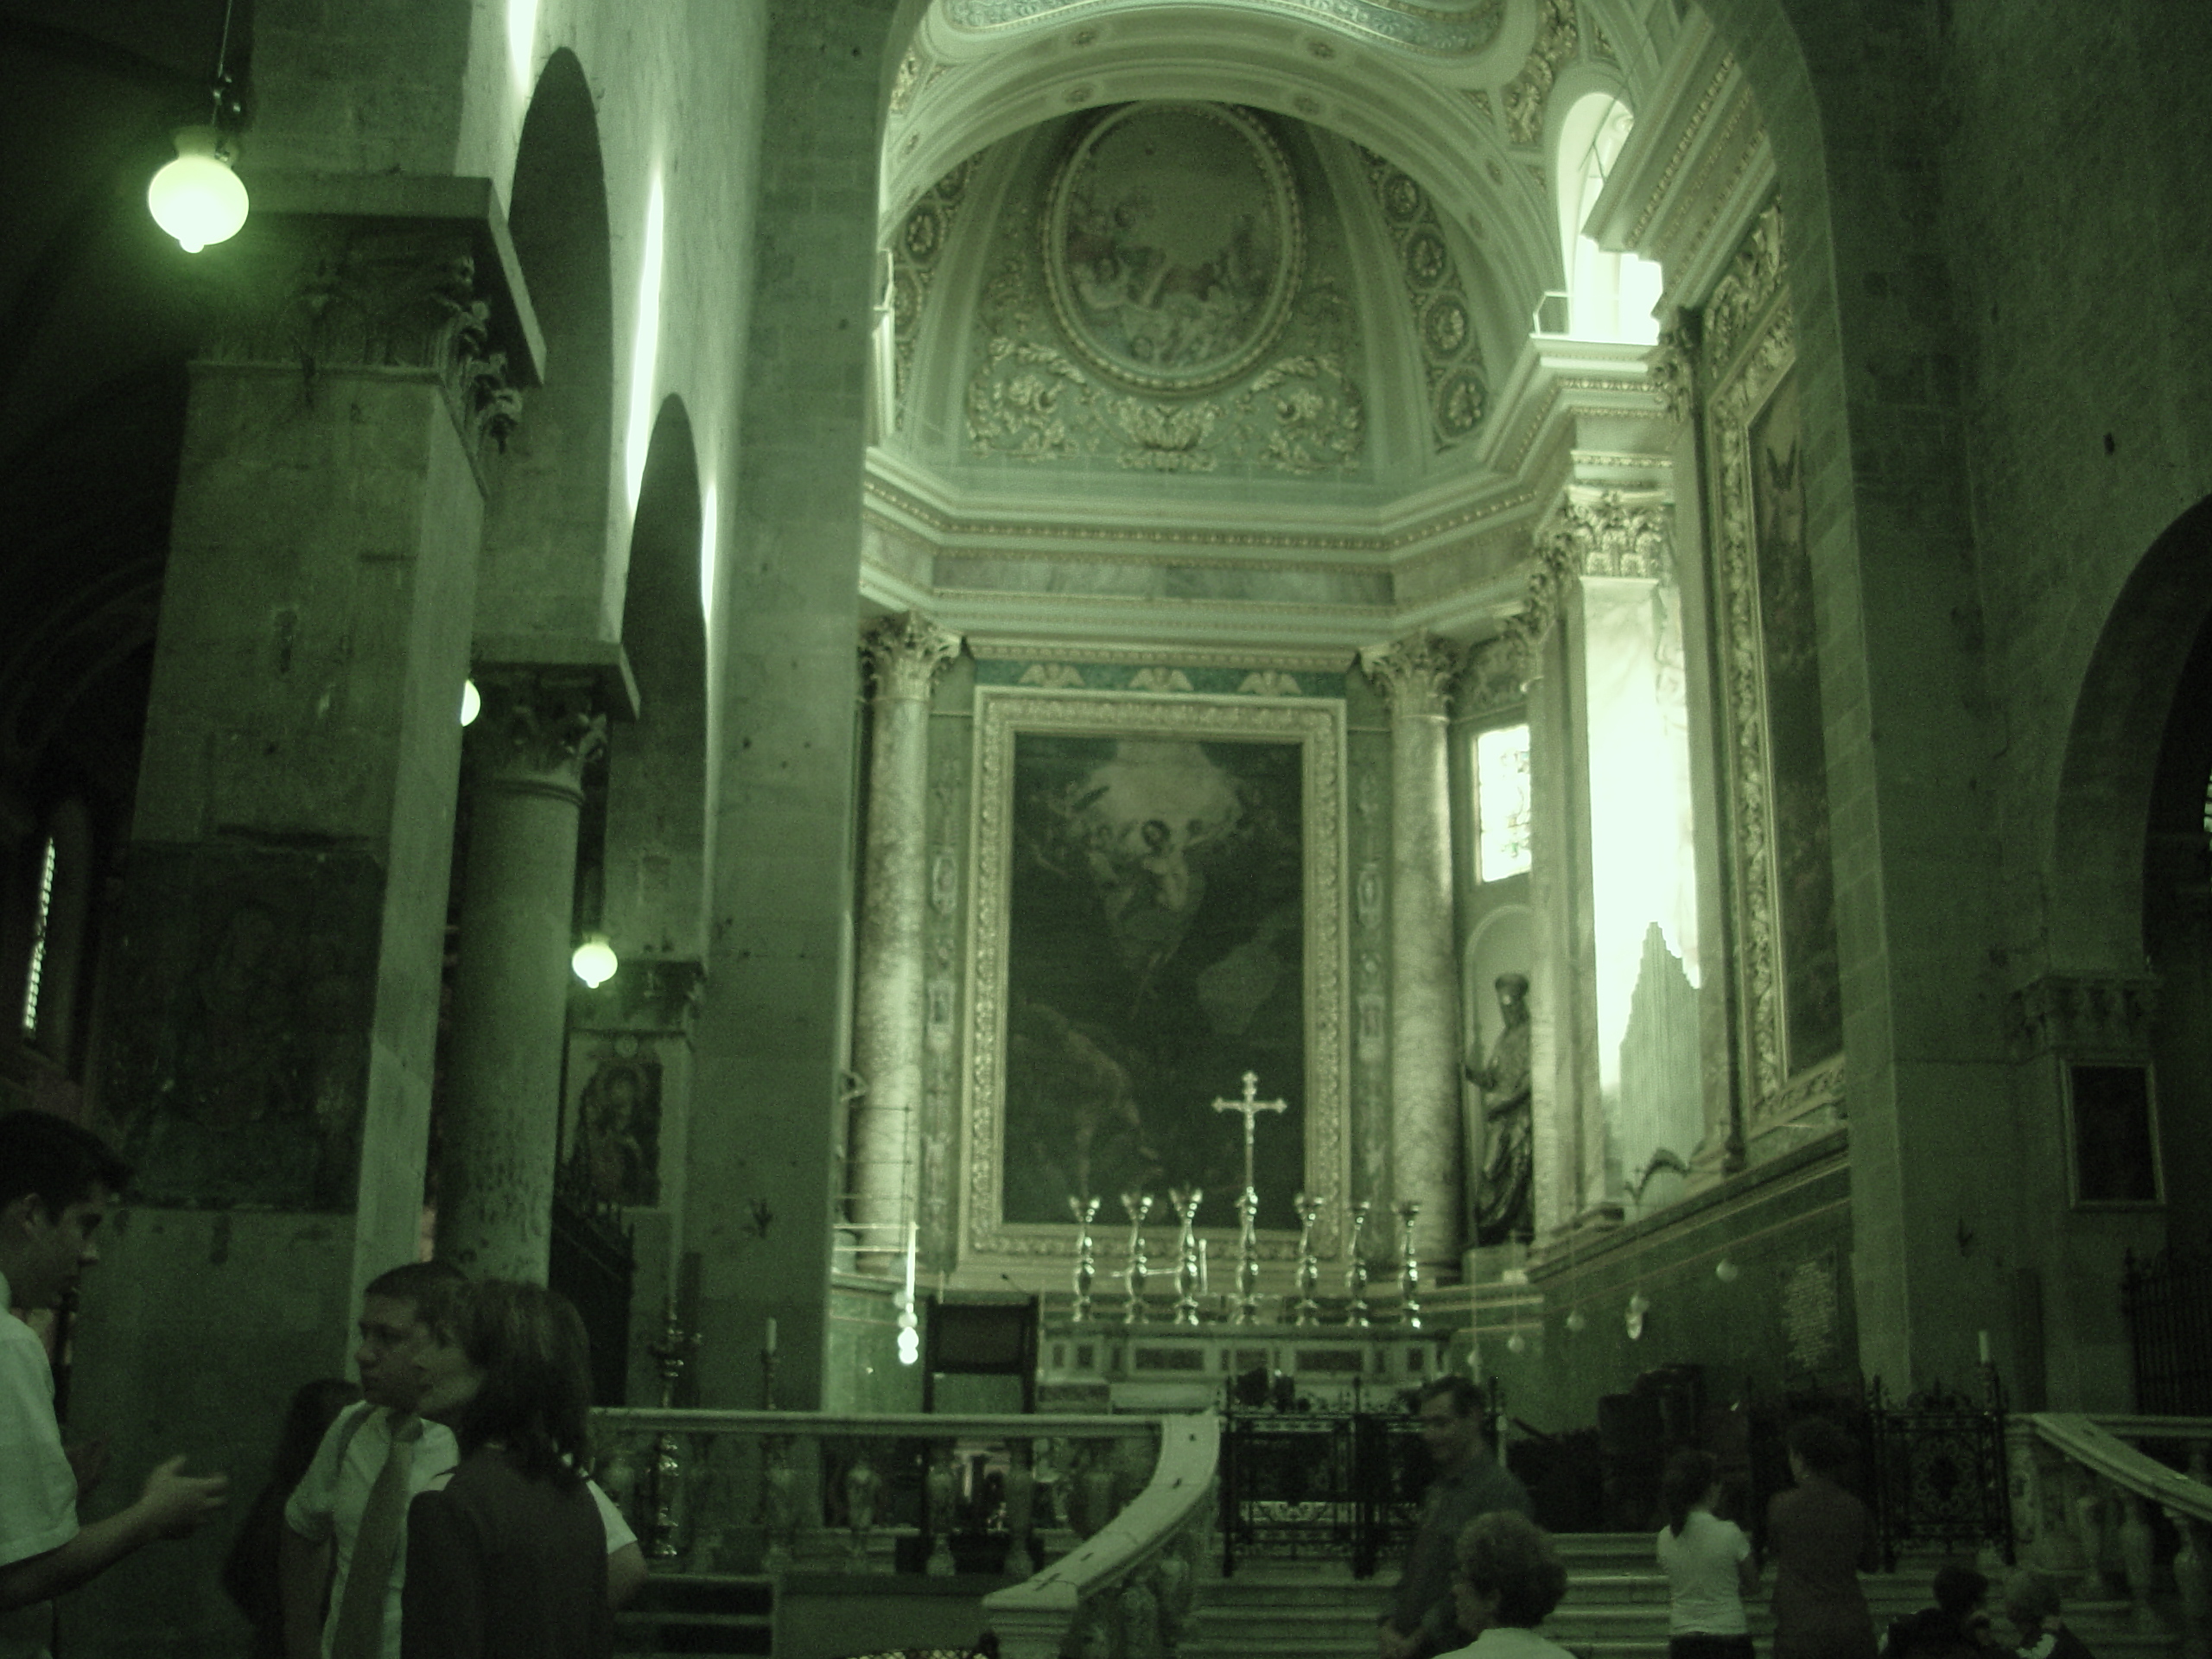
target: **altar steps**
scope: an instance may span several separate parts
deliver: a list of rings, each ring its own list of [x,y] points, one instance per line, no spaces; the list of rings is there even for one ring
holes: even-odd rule
[[[1202,1578],[1192,1622],[1180,1644],[1179,1659],[1374,1659],[1376,1618],[1395,1579],[1395,1566],[1370,1580],[1357,1581],[1341,1563],[1249,1560],[1239,1562],[1233,1578]],[[1652,1560],[1652,1540],[1641,1535],[1565,1535],[1555,1540],[1569,1572],[1568,1594],[1540,1632],[1584,1659],[1666,1659],[1669,1603],[1667,1583]],[[2066,1620],[2098,1659],[2174,1659],[2180,1643],[2173,1631],[2139,1630],[2126,1601],[2068,1601]],[[1932,1576],[1942,1556],[1901,1560],[1898,1572],[1862,1578],[1877,1628],[1929,1605]],[[1751,1632],[1760,1654],[1770,1652],[1772,1623],[1764,1590],[1748,1609]]]

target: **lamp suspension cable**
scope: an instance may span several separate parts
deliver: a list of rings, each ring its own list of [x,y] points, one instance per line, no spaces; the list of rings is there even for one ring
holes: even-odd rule
[[[148,186],[148,206],[156,222],[188,253],[231,238],[244,224],[248,213],[248,195],[232,169],[236,151],[234,137],[224,132],[226,99],[235,114],[237,101],[229,98],[231,79],[227,67],[227,50],[236,0],[226,0],[216,65],[210,92],[212,107],[207,124],[178,128],[174,136],[178,157],[157,171]]]

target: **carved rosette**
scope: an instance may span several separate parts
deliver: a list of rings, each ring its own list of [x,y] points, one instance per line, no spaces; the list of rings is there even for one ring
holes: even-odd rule
[[[2148,976],[2084,975],[2049,973],[2012,993],[2011,1008],[2016,1039],[2031,1052],[2148,1056],[2152,1026],[2158,1002],[2158,981]]]
[[[563,671],[517,667],[477,671],[476,678],[483,710],[467,734],[467,753],[480,779],[494,784],[556,790],[582,800],[581,776],[583,766],[606,746],[608,717],[597,708],[598,679],[594,675]]]
[[[491,303],[478,284],[472,227],[460,222],[275,216],[242,238],[234,263],[239,277],[203,355],[226,362],[275,362],[299,368],[311,398],[318,376],[333,371],[414,369],[436,377],[473,465],[487,439],[501,448],[520,416],[521,391],[510,378],[506,355],[490,346]]]
[[[921,613],[910,612],[881,620],[865,632],[861,649],[880,700],[927,701],[943,669],[960,653],[962,636],[941,628]]]
[[[1647,355],[1647,381],[1669,421],[1677,423],[1688,418],[1694,409],[1695,381],[1694,368],[1698,342],[1694,319],[1688,314],[1677,312]]]
[[[1423,630],[1392,644],[1363,649],[1359,659],[1362,669],[1383,693],[1395,717],[1441,716],[1447,713],[1450,691],[1464,664],[1459,647]]]

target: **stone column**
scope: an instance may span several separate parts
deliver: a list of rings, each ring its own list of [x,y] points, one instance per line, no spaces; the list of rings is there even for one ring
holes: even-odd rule
[[[864,892],[859,925],[854,1064],[861,1090],[851,1126],[849,1180],[864,1264],[881,1268],[897,1261],[914,1210],[921,1151],[918,1136],[924,1077],[925,912],[927,901],[927,788],[929,702],[938,676],[960,650],[960,639],[916,613],[883,620],[867,631],[862,649],[874,683]]]
[[[478,673],[485,706],[466,743],[469,814],[449,1077],[442,1125],[436,1254],[472,1274],[545,1281],[558,1134],[582,766],[605,742],[606,720],[595,709],[596,678],[587,672],[519,668]]]
[[[1452,931],[1453,913],[1446,739],[1449,690],[1462,663],[1458,647],[1423,632],[1361,652],[1361,665],[1386,696],[1392,715],[1392,884],[1390,899],[1392,1166],[1394,1198],[1422,1205],[1415,1235],[1416,1251],[1425,1263],[1457,1266],[1460,1243],[1460,1196],[1459,987]]]

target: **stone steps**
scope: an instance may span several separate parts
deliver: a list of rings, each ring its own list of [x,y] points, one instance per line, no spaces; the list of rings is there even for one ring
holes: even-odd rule
[[[1246,1560],[1231,1579],[1203,1578],[1192,1621],[1180,1644],[1180,1659],[1373,1659],[1376,1620],[1395,1575],[1395,1564],[1372,1580],[1357,1581],[1341,1562]],[[1585,1659],[1665,1659],[1669,1589],[1653,1559],[1653,1540],[1645,1535],[1580,1535],[1556,1539],[1570,1577],[1567,1594],[1541,1633]],[[2129,1602],[2069,1600],[2066,1620],[2099,1659],[2174,1659],[2179,1640],[2170,1629],[2139,1629]],[[1861,1577],[1877,1629],[1929,1605],[1930,1580],[1942,1557],[1929,1555],[1902,1560],[1897,1572]],[[1751,1635],[1764,1652],[1773,1623],[1764,1589],[1746,1607]]]

